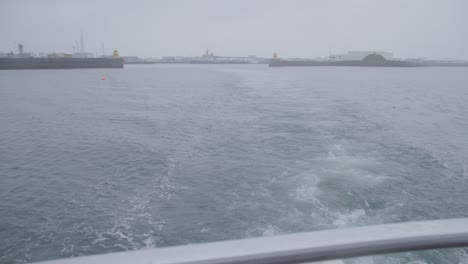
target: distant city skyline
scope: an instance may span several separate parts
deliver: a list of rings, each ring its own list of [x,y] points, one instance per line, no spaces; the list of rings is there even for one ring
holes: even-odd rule
[[[165,56],[200,56],[208,47],[215,55],[238,56],[256,55],[260,57],[271,57],[274,51],[281,57],[297,57],[312,58],[345,53],[349,51],[362,51],[371,50],[392,52],[395,57],[416,58],[420,57],[468,59],[468,19],[465,14],[468,9],[468,1],[460,0],[416,0],[412,1],[398,0],[391,1],[357,0],[306,1],[302,0],[283,1],[267,0],[249,1],[245,0],[233,1],[201,0],[152,1],[146,0],[129,1],[115,0],[90,1],[26,0],[4,0],[0,5],[0,52],[17,51],[17,45],[22,42],[25,52],[73,52],[77,42],[81,44],[80,35],[83,31],[85,51],[101,55],[104,43],[105,54],[111,54],[115,47],[121,55],[159,58]]]

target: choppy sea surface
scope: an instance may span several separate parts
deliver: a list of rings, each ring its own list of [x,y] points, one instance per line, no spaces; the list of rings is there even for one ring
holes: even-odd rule
[[[110,252],[327,229],[407,221],[468,217],[468,68],[358,68],[336,67],[272,68],[260,65],[137,65],[121,69],[0,71],[0,263],[21,263]],[[344,260],[348,263],[468,263],[468,250],[452,249],[377,256]]]

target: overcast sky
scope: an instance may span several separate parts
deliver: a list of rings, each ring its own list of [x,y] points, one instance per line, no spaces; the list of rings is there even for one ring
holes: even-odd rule
[[[468,60],[468,0],[462,0],[262,0],[64,0],[0,0],[0,51],[17,51],[16,43],[23,43],[26,50],[37,52],[72,52],[74,42],[80,39],[80,31],[84,34],[86,51],[101,54],[101,42],[108,54],[116,47],[122,55],[137,55],[141,57],[156,57],[176,55],[189,56],[199,55],[208,47],[217,55],[242,56],[252,54],[268,57],[276,50],[281,57],[314,57],[340,53],[350,50],[381,50],[393,52],[396,57],[460,58]]]

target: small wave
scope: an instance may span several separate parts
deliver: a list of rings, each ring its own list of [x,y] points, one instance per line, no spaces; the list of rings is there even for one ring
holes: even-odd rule
[[[314,175],[309,175],[311,176],[304,178],[303,176],[304,180],[303,185],[296,189],[291,195],[294,198],[301,201],[314,201],[318,199],[316,197],[318,192],[319,191],[317,186],[319,182],[320,181],[318,177]]]
[[[264,230],[262,235],[265,236],[272,236],[278,233],[278,231],[273,225],[269,224]]]
[[[265,225],[256,227],[250,228],[246,231],[246,237],[251,237],[268,236],[272,236],[280,234],[279,228],[269,223],[265,223]]]
[[[338,218],[334,221],[333,220],[333,225],[340,227],[345,227],[354,223],[364,216],[366,215],[366,211],[363,209],[359,209],[345,213],[337,213],[336,217]]]
[[[148,234],[146,239],[144,240],[143,241],[143,242],[145,246],[143,247],[148,248],[153,248],[157,246],[156,240],[151,232],[150,234]]]

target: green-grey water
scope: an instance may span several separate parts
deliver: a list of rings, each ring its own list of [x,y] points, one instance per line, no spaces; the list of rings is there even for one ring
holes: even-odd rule
[[[468,68],[355,68],[339,67],[271,68],[262,65],[141,65],[120,69],[0,71],[0,263],[20,263],[110,252],[335,228],[407,221],[468,217]],[[468,251],[455,249],[363,258],[348,261],[354,263],[467,263]]]

